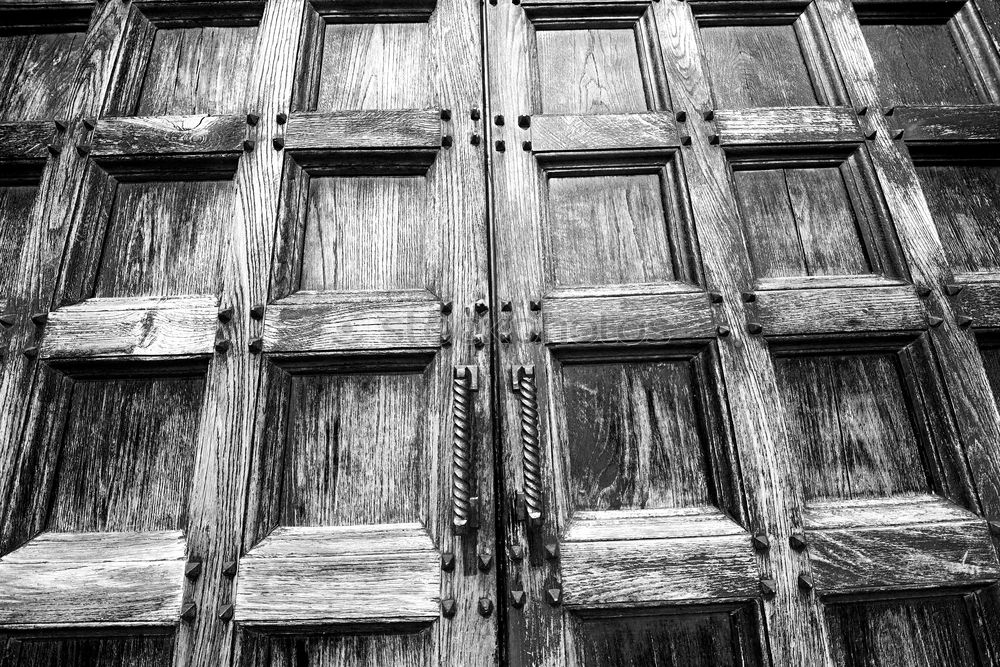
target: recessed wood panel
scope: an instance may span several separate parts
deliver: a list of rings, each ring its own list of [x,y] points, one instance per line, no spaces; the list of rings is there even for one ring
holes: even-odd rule
[[[617,363],[582,363],[564,364],[562,371],[570,497],[574,508],[584,510],[651,509],[710,504],[711,500],[706,475],[706,455],[699,415],[697,376],[691,360],[666,360]]]
[[[18,271],[20,264],[22,248],[29,230],[30,216],[38,190],[37,185],[25,184],[6,184],[0,181],[0,298],[10,295],[18,278]]]
[[[626,28],[605,29],[541,30],[536,32],[537,54],[542,114],[599,114],[646,111],[648,107],[641,70],[638,46],[635,30]]]
[[[826,606],[826,616],[836,663],[845,667],[924,667],[983,666],[992,665],[997,656],[997,602],[995,589],[979,592],[940,597],[840,603]]]
[[[931,23],[862,24],[861,28],[873,58],[882,88],[883,102],[895,104],[929,105],[942,104],[973,104],[990,102],[980,94],[974,76],[962,55],[952,20],[948,21],[939,20]]]
[[[409,632],[383,632],[367,634],[331,634],[310,636],[246,634],[241,667],[381,667],[391,665],[401,667],[423,667],[435,664],[435,651],[431,628],[425,628]]]
[[[749,252],[757,278],[864,274],[874,272],[862,233],[858,211],[853,203],[841,167],[814,167],[763,170],[738,170],[734,172],[738,199],[743,216]]]
[[[329,24],[325,26],[322,63],[316,111],[385,109],[421,109],[433,106],[429,66],[431,60],[428,23],[365,23],[361,24]]]
[[[0,97],[0,121],[12,121],[57,118],[65,114],[71,101],[76,73],[83,52],[84,32],[64,32],[20,35],[0,35],[0,89],[3,93]]]
[[[340,177],[310,178],[308,208],[302,253],[300,290],[381,290],[426,287],[425,273],[427,265],[428,237],[427,179],[422,176],[404,176]]]
[[[701,38],[715,101],[719,108],[743,108],[814,105],[818,103],[794,25],[790,23],[782,25],[714,25],[700,28]]]
[[[0,657],[0,666],[5,667],[169,667],[173,662],[173,650],[174,638],[168,635],[156,636],[50,639],[38,638],[8,639]]]
[[[426,520],[427,485],[430,468],[429,454],[423,433],[427,416],[427,389],[423,373],[412,372],[302,375],[292,376],[288,405],[288,425],[285,446],[281,517],[280,524],[292,526],[320,526],[410,522]]]
[[[660,177],[655,174],[607,175],[550,178],[548,182],[549,214],[549,252],[554,285],[569,286],[664,282],[675,278],[668,225],[678,221],[668,221],[665,215]]]
[[[784,406],[789,435],[801,473],[805,499],[886,496],[895,493],[928,491],[927,475],[921,457],[921,447],[911,418],[908,398],[898,359],[891,353],[792,356],[776,358],[776,375]]]
[[[124,182],[118,184],[98,270],[95,297],[160,296],[217,293],[220,281],[221,266],[229,236],[229,224],[232,214],[233,181],[229,180]]]
[[[64,434],[58,474],[47,529],[55,531],[110,531],[117,532],[185,529],[187,522],[188,498],[196,453],[196,441],[204,384],[202,377],[185,378],[81,380],[75,382]]]
[[[1000,182],[1000,164],[917,164],[917,173],[949,263],[955,271],[1000,271]]]
[[[257,31],[255,26],[233,27],[208,26],[187,28],[163,28],[156,31],[136,113],[141,116],[200,114],[238,114],[246,111],[247,84]]]
[[[573,619],[573,632],[578,665],[590,667],[631,667],[641,665],[668,665],[678,667],[746,667],[762,664],[757,625],[750,610],[738,609],[687,613],[643,613],[577,618]]]

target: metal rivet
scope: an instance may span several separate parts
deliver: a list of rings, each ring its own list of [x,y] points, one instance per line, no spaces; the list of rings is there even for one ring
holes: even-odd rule
[[[546,600],[551,606],[556,606],[560,604],[562,600],[562,588],[550,588],[545,591]]]
[[[220,353],[224,353],[228,351],[231,346],[231,342],[227,339],[221,338],[216,340],[215,345],[215,350]]]
[[[555,560],[559,558],[559,542],[552,540],[554,541],[549,541],[544,544],[545,555],[548,560]]]
[[[511,341],[511,337],[509,333],[502,333],[499,335],[499,339],[501,343],[510,343]]]
[[[501,311],[506,312],[512,312],[512,301],[504,298],[501,302]]]
[[[447,135],[442,138],[441,143],[443,147],[448,148],[453,145],[453,138],[451,135]]]
[[[276,115],[276,121],[278,125],[283,125],[287,122],[288,118],[287,113],[281,112]]]
[[[201,561],[197,560],[193,560],[186,563],[185,570],[185,577],[191,581],[197,580],[201,573],[203,567]]]
[[[36,326],[40,327],[44,326],[48,321],[49,317],[48,313],[37,313],[32,315],[30,319]]]
[[[473,108],[470,112],[470,116],[471,120],[475,121],[479,121],[481,118],[481,111],[477,108]]]
[[[250,353],[255,354],[259,354],[263,351],[264,343],[262,338],[253,338],[249,343],[248,348]]]
[[[804,534],[799,531],[794,531],[789,537],[789,543],[793,550],[798,551],[803,551],[806,547],[806,542]]]
[[[84,157],[90,154],[91,150],[91,146],[87,145],[77,145],[76,149],[79,155]]]
[[[946,284],[944,287],[945,293],[949,296],[955,296],[959,294],[963,289],[965,285],[955,284]]]
[[[245,152],[249,152],[253,151],[255,146],[256,142],[255,140],[248,139],[243,141],[243,148]]]
[[[760,591],[763,597],[770,599],[776,595],[776,579],[762,579],[759,583]]]
[[[56,157],[60,155],[61,149],[55,145],[49,144],[47,147],[48,151],[51,156]]]
[[[483,336],[479,335],[475,335],[473,341],[475,348],[480,349],[485,346],[485,341]]]
[[[30,359],[33,359],[37,357],[39,353],[39,348],[36,346],[32,346],[25,348],[23,352],[24,356]]]
[[[189,621],[195,619],[197,614],[197,607],[195,603],[188,603],[183,605],[181,613],[181,618]]]
[[[253,126],[258,125],[260,118],[259,114],[252,113],[248,113],[246,117],[246,121],[248,125]]]
[[[482,315],[488,312],[489,308],[485,300],[480,299],[475,302],[475,311],[478,315]]]
[[[526,600],[526,593],[522,590],[510,590],[510,597],[511,605],[515,608],[519,609],[524,607]]]
[[[708,293],[711,303],[715,303],[717,304],[723,302],[723,297],[721,293],[712,291]]]
[[[530,128],[531,124],[531,117],[527,115],[518,115],[518,126],[522,128],[522,129],[526,129]]]
[[[542,308],[542,301],[539,299],[531,299],[530,302],[530,310],[535,311],[540,311]]]
[[[730,328],[722,325],[721,325],[716,328],[717,334],[721,337],[728,337],[731,332]]]
[[[488,617],[492,614],[494,607],[493,601],[491,599],[483,597],[485,598],[480,598],[477,605],[479,614],[484,617]]]
[[[740,295],[743,301],[749,303],[755,302],[757,298],[756,294],[753,292],[744,292]]]
[[[453,310],[453,301],[446,301],[441,304],[441,312],[446,315],[451,314]]]
[[[990,533],[995,537],[1000,537],[1000,521],[993,520],[995,521],[989,521],[987,525]]]
[[[876,138],[877,134],[877,130],[873,130],[865,134],[865,138],[868,140],[873,140]]]
[[[703,119],[706,121],[710,121],[714,120],[715,116],[715,110],[707,110],[703,112]]]
[[[450,572],[454,571],[456,559],[455,558],[455,554],[451,552],[444,552],[441,557],[441,566],[442,570],[446,572]]]
[[[864,105],[857,107],[856,110],[857,115],[862,116],[866,115],[868,112],[868,106]]]
[[[476,146],[480,145],[481,141],[481,136],[478,134],[473,134],[470,138],[470,144],[474,146]]]
[[[770,549],[770,543],[768,535],[764,531],[753,535],[751,540],[754,549],[759,552],[764,552]]]
[[[891,106],[890,107],[886,107],[883,112],[885,116],[891,116],[893,115],[895,111],[895,107]]]
[[[893,139],[896,140],[901,140],[904,138],[905,130],[903,129],[898,129],[893,135]]]
[[[442,335],[441,340],[441,345],[444,347],[450,347],[452,343],[452,339],[451,336],[446,334],[447,335]]]
[[[477,562],[479,570],[483,572],[487,572],[492,568],[493,558],[492,552],[485,550],[479,553]]]
[[[762,331],[762,325],[757,322],[749,322],[747,326],[748,332],[752,334],[760,334]]]
[[[228,307],[219,311],[217,316],[220,321],[224,323],[229,323],[232,319],[234,314],[234,310],[232,307]]]
[[[506,148],[505,141],[501,140],[497,140],[495,143],[495,147],[497,152],[505,152]]]
[[[720,138],[719,134],[715,133],[714,133],[710,135],[709,140],[709,144],[712,145],[718,145],[720,142]]]
[[[675,117],[677,122],[685,123],[687,119],[687,115],[686,111],[681,110],[681,111],[676,112]]]
[[[503,126],[505,123],[504,116],[502,115],[496,115],[494,119],[494,121],[495,125],[499,126]]]
[[[452,118],[452,114],[450,109],[442,109],[440,114],[441,120],[446,121],[450,121]]]
[[[237,573],[238,565],[238,561],[228,561],[223,564],[222,574],[226,577],[230,578],[234,577]]]
[[[927,315],[927,321],[930,327],[936,327],[940,326],[943,322],[943,318],[933,315]]]
[[[14,325],[16,321],[15,316],[10,314],[4,314],[0,316],[0,325],[6,327],[10,327]]]
[[[956,321],[959,327],[963,329],[967,329],[971,326],[973,322],[972,318],[964,315],[956,316]]]
[[[234,604],[228,604],[222,606],[218,615],[219,619],[226,622],[230,621],[234,615]]]
[[[532,142],[530,141],[523,141],[522,144],[522,149],[527,152],[531,152],[532,150]]]
[[[533,342],[541,342],[542,338],[541,333],[537,331],[532,331],[530,335],[530,341]]]
[[[83,119],[83,123],[86,130],[91,131],[95,129],[97,122],[95,118],[90,117]]]
[[[285,145],[284,139],[280,137],[276,137],[272,140],[272,144],[275,150],[282,150]]]
[[[798,584],[801,589],[806,592],[811,591],[814,587],[814,583],[812,577],[806,574],[800,574],[798,578]]]
[[[441,607],[442,613],[445,618],[451,618],[455,616],[456,610],[456,601],[452,598],[446,598],[441,600]]]
[[[921,297],[925,298],[929,296],[933,291],[928,287],[923,285],[917,285],[916,288],[916,293]]]
[[[524,556],[524,548],[520,545],[512,545],[509,550],[510,558],[515,561],[519,561],[523,560]]]
[[[264,316],[265,310],[265,306],[262,304],[255,304],[250,311],[250,315],[252,319],[258,320],[262,320]]]
[[[680,141],[681,145],[686,146],[692,146],[692,139],[690,135],[686,134],[682,134],[680,137]]]
[[[57,119],[53,121],[56,131],[60,133],[67,131],[68,126],[67,122],[62,120]]]

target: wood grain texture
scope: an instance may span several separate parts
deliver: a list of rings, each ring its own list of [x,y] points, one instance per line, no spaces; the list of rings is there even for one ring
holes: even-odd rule
[[[755,318],[762,326],[765,335],[776,336],[860,332],[916,331],[924,329],[927,324],[925,306],[910,288],[901,286],[878,288],[845,288],[762,291],[757,294]]]
[[[807,531],[812,569],[818,591],[824,593],[901,588],[908,589],[959,585],[963,583],[996,580],[999,571],[996,555],[988,541],[986,527],[982,521],[866,529]]]
[[[51,667],[55,665],[95,665],[101,667],[170,667],[173,657],[173,637],[169,635],[159,635],[134,637],[111,637],[84,639],[78,638],[61,639],[43,638],[11,638],[0,651],[0,665],[24,667]]]
[[[218,308],[213,297],[176,297],[143,300],[131,299],[93,299],[54,311],[50,316],[40,353],[43,358],[154,357],[209,355],[212,351],[218,323]]]
[[[441,343],[441,322],[440,305],[427,291],[375,293],[354,295],[347,293],[311,296],[303,291],[296,297],[269,306],[264,328],[264,350],[270,352],[314,352],[377,349],[438,349]]]
[[[222,153],[234,154],[240,152],[246,129],[246,120],[244,116],[173,115],[169,116],[126,118],[107,118],[99,120],[92,136],[92,152],[95,157],[134,155],[163,155],[193,153],[201,154]]]
[[[278,527],[249,551],[245,557],[249,559],[325,557],[350,557],[362,560],[383,553],[425,553],[435,547],[425,528],[419,523],[395,523],[387,522],[382,524],[339,526],[286,526]]]
[[[156,31],[135,116],[158,116],[200,114],[237,114],[243,111],[250,70],[246,65],[252,57],[258,28],[254,26],[236,27],[201,27],[160,29]]]
[[[964,313],[972,318],[976,327],[993,328],[1000,327],[1000,294],[993,283],[970,283],[963,290],[961,297],[961,305]],[[987,364],[988,371],[991,365]]]
[[[832,107],[797,107],[744,110],[722,110],[715,113],[715,122],[721,144],[727,146],[750,146],[839,143],[844,144],[858,144],[864,139],[856,117],[849,109]]]
[[[270,541],[263,557],[256,557],[252,549],[240,562],[241,583],[235,600],[237,621],[250,626],[299,625],[372,622],[376,623],[431,622],[439,616],[439,589],[440,571],[439,556],[426,534],[421,549],[414,549],[412,530],[402,527],[400,533],[388,534],[380,539],[380,532],[365,532],[367,554],[344,553],[341,547],[323,545],[326,541],[337,538],[344,531],[311,529],[310,535],[317,543],[306,550],[300,540],[293,551],[284,546],[282,536]],[[396,535],[401,533],[410,540],[412,550],[402,551]],[[283,534],[295,535],[291,530]]]
[[[582,151],[636,151],[661,150],[678,146],[680,142],[675,123],[669,115],[661,113],[633,113],[628,114],[572,115],[536,115],[531,118],[531,137],[532,151],[544,160],[546,153],[562,153]]]
[[[877,498],[857,498],[849,500],[811,501],[804,514],[805,526],[810,530],[887,527],[912,524],[949,523],[968,522],[977,518],[973,513],[947,500],[931,494],[900,494]]]
[[[543,309],[544,333],[546,344],[588,343],[650,343],[667,340],[707,338],[715,335],[715,328],[705,295],[700,292],[666,296],[637,296],[547,299]]]
[[[33,34],[0,35],[0,59],[4,64],[0,70],[0,85],[5,93],[0,99],[0,120],[7,121],[65,118],[74,87],[77,70],[82,61],[85,33],[68,31]]]
[[[435,659],[433,629],[425,626],[401,626],[397,632],[393,629],[382,631],[376,634],[347,630],[339,632],[326,630],[323,634],[302,636],[281,634],[251,633],[244,635],[253,641],[242,665],[248,667],[297,667],[302,664],[313,665],[349,665],[359,667],[381,667],[385,665],[398,665],[402,667],[417,667],[434,663]]]
[[[688,539],[591,542],[566,542],[561,545],[561,563],[564,604],[571,607],[595,608],[669,602],[738,599],[756,595],[758,577],[751,550],[744,536],[721,536]]]
[[[33,160],[45,160],[48,155],[48,145],[53,143],[56,139],[56,131],[53,123],[49,121],[21,121],[0,123],[0,159],[16,161]],[[37,171],[37,165],[16,163],[7,165],[8,170],[15,174],[19,171],[23,174],[31,174]],[[4,181],[9,180],[5,176]]]
[[[0,295],[9,296],[15,287],[17,273],[22,263],[21,253],[28,235],[32,211],[38,192],[37,184],[0,184],[0,269]]]
[[[342,111],[327,113],[296,113],[290,115],[285,132],[286,147],[290,150],[414,150],[437,150],[441,145],[442,130],[439,112],[435,110],[410,109],[390,112],[378,110],[358,111]]]
[[[972,106],[899,106],[893,114],[893,122],[904,131],[904,136],[908,145],[926,142],[960,142],[971,141],[1000,142],[1000,108],[994,105],[985,106],[976,105]]]
[[[568,542],[611,541],[721,536],[728,535],[745,535],[745,530],[713,506],[688,506],[670,509],[575,511],[563,537]]]
[[[180,614],[184,561],[184,540],[180,532],[157,532],[153,533],[107,533],[66,536],[43,535],[0,561],[0,625],[8,629],[51,629],[60,627],[133,626],[174,625]]]

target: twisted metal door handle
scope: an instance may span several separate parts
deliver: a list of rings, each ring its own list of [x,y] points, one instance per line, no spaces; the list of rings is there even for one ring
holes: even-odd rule
[[[476,377],[478,369],[470,366],[459,366],[454,369],[453,388],[454,407],[453,418],[453,482],[452,486],[453,506],[453,527],[456,534],[463,534],[477,527],[478,523],[476,500],[472,495],[473,454],[472,449],[473,418],[472,393],[477,387]]]
[[[520,409],[520,434],[521,438],[524,488],[524,500],[527,520],[530,526],[540,525],[542,521],[542,488],[541,455],[539,439],[539,418],[534,365],[517,367],[514,374],[514,387],[519,397]]]

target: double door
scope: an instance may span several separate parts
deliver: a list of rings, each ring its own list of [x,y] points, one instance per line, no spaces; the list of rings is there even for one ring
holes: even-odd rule
[[[0,615],[4,665],[232,665],[268,667],[411,665],[1000,665],[997,536],[1000,529],[1000,422],[993,390],[1000,378],[1000,226],[998,15],[992,0],[911,4],[838,0],[745,4],[711,0],[430,0],[358,3],[336,0],[59,2],[1,3],[0,240],[3,367],[0,387]]]

